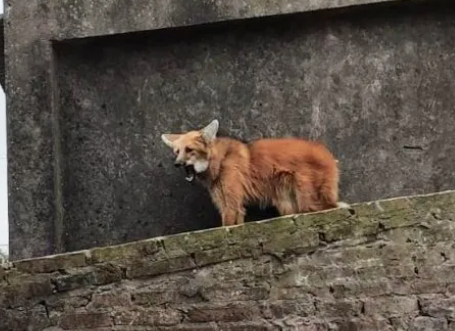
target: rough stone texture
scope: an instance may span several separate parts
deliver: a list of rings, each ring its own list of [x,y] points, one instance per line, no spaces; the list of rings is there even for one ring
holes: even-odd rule
[[[362,0],[304,1],[204,1],[173,0],[155,2],[139,0],[133,2],[101,1],[12,0],[5,4],[6,62],[7,77],[11,254],[13,259],[31,257],[121,243],[150,237],[219,226],[219,218],[203,189],[186,184],[182,174],[171,166],[171,156],[158,137],[164,131],[185,130],[203,125],[217,116],[224,131],[245,139],[292,134],[325,141],[339,159],[342,170],[342,198],[350,202],[367,201],[388,197],[446,190],[454,187],[453,165],[455,160],[453,129],[455,122],[452,112],[454,62],[455,3],[447,1],[370,1]],[[290,13],[297,14],[248,20],[233,20]],[[135,31],[142,33],[105,36]],[[308,13],[321,8],[330,10]],[[264,218],[250,214],[250,219]]]
[[[212,229],[134,242],[118,246],[105,247],[66,254],[14,262],[0,269],[0,331],[111,330],[260,331],[264,330],[313,331],[385,331],[389,330],[430,331],[455,330],[455,254],[453,247],[455,236],[455,190],[436,194],[386,200],[356,205],[350,210],[338,210],[248,223],[242,226]]]

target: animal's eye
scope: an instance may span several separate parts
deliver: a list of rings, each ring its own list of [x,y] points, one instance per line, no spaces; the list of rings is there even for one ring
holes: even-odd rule
[[[174,153],[177,155],[179,154],[179,150],[177,149],[173,151],[175,152]]]
[[[186,153],[190,153],[194,150],[192,148],[188,147],[186,147],[185,150]]]

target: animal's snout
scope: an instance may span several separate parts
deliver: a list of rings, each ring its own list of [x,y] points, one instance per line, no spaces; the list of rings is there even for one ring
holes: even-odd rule
[[[180,167],[184,165],[183,162],[179,161],[175,161],[174,164],[175,167]]]

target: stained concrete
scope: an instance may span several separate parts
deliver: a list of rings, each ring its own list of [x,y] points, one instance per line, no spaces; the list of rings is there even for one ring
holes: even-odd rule
[[[49,0],[40,4],[51,16],[53,27],[52,35],[55,40],[63,40],[77,38],[83,38],[168,28],[182,27],[233,20],[239,20],[288,14],[310,12],[331,9],[350,8],[367,5],[378,4],[409,3],[423,0],[304,0],[232,0],[228,1],[218,0],[169,0],[161,1],[139,0],[123,3],[117,0],[96,1],[92,0],[64,1]],[[15,0],[20,2],[25,0]]]
[[[119,243],[160,235],[218,226],[219,218],[203,188],[185,183],[182,173],[172,167],[172,156],[158,138],[162,132],[188,130],[218,118],[224,131],[244,139],[291,135],[323,140],[339,158],[342,171],[341,196],[349,203],[454,188],[453,164],[455,160],[452,107],[454,59],[455,6],[447,1],[409,6],[366,6],[356,9],[291,15],[103,37],[78,39],[84,37],[219,21],[226,19],[273,15],[252,9],[238,14],[221,15],[206,6],[197,16],[190,16],[191,8],[176,6],[177,1],[168,2],[167,20],[158,15],[153,27],[139,24],[151,21],[142,16],[133,21],[121,20],[121,8],[105,11],[96,20],[100,4],[82,1],[72,7],[49,2],[26,2],[16,0],[11,7],[7,29],[7,86],[9,114],[8,120],[11,251],[14,259]],[[20,18],[23,13],[36,13],[44,23],[21,40],[15,39],[23,28],[36,23],[33,18]],[[140,0],[123,14],[127,17],[139,13]]]
[[[0,84],[4,92],[5,88],[5,65],[4,46],[4,23],[3,14],[0,14]]]

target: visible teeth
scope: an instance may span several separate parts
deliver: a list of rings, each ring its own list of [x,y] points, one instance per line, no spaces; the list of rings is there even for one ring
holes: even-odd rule
[[[191,182],[195,179],[195,175],[194,170],[192,167],[193,166],[185,166],[186,175],[185,179],[189,182]]]

